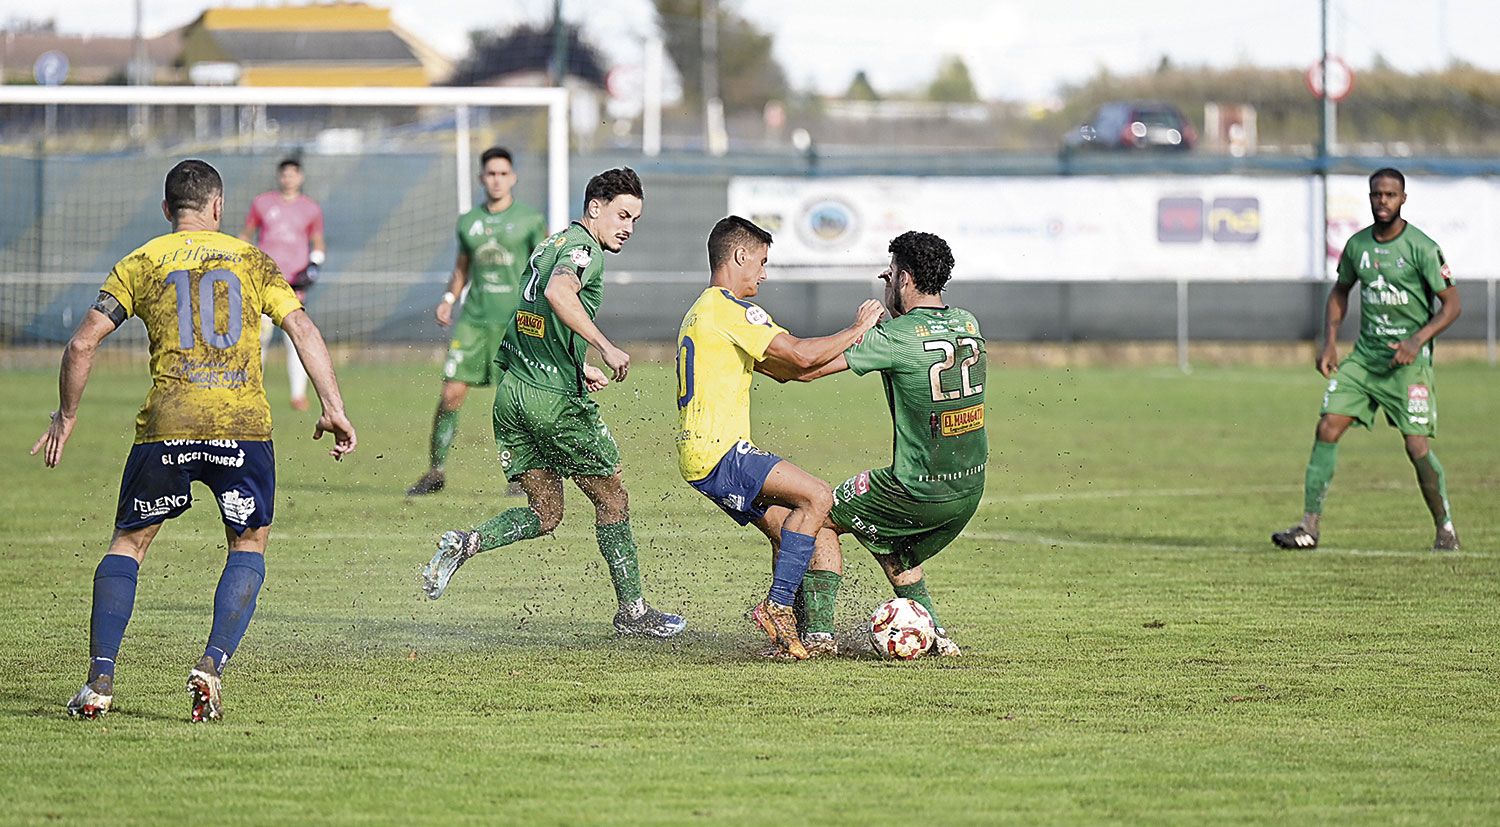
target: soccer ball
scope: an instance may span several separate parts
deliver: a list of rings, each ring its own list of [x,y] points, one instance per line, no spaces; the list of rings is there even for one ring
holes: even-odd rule
[[[893,598],[882,603],[874,609],[870,622],[870,636],[875,649],[885,657],[903,660],[913,660],[930,648],[936,637],[936,629],[930,613],[918,602],[905,598]]]

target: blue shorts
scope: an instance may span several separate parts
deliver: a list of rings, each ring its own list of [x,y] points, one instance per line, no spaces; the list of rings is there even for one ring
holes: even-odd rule
[[[272,524],[275,484],[274,453],[271,441],[213,440],[168,440],[134,445],[126,461],[117,508],[116,529],[132,530],[160,523],[184,513],[192,506],[191,482],[200,480],[211,489],[225,524],[239,532]]]
[[[783,459],[758,448],[746,440],[742,440],[728,451],[709,474],[701,480],[688,482],[691,486],[712,500],[733,519],[742,526],[764,515],[768,509],[754,504],[772,468]]]

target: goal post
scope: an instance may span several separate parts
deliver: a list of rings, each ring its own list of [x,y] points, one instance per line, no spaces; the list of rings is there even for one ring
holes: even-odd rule
[[[217,165],[226,182],[224,233],[239,234],[253,196],[274,188],[278,160],[299,158],[307,175],[304,191],[323,207],[329,260],[307,303],[329,341],[348,345],[436,343],[443,339],[431,316],[455,259],[455,219],[483,197],[477,185],[477,156],[489,145],[509,147],[518,171],[515,196],[543,212],[551,232],[566,228],[570,215],[570,104],[567,89],[552,87],[321,88],[210,86],[96,86],[24,87],[3,85],[0,96],[0,348],[50,347],[67,339],[113,262],[167,229],[158,209],[162,178],[173,162],[195,156]],[[145,333],[132,323],[111,339],[111,350],[140,341]]]
[[[472,157],[467,128],[470,107],[544,107],[547,111],[548,226],[557,230],[568,223],[568,91],[561,87],[253,87],[231,86],[32,86],[0,85],[0,105],[210,106],[452,107],[455,111],[455,152],[458,170],[457,193],[472,193],[470,166]],[[467,210],[470,199],[460,197],[459,209]]]

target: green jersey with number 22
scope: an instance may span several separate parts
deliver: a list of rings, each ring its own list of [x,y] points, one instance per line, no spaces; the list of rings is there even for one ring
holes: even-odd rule
[[[989,447],[984,422],[985,343],[974,315],[960,308],[920,308],[879,324],[844,352],[853,373],[881,372],[894,427],[893,466],[876,473],[890,473],[915,500],[945,501],[982,492]]]

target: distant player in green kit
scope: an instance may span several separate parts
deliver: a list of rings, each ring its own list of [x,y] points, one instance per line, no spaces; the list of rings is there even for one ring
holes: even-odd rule
[[[1396,169],[1382,168],[1371,175],[1369,198],[1375,223],[1355,234],[1346,244],[1337,266],[1337,280],[1327,301],[1325,343],[1315,366],[1329,381],[1305,478],[1305,515],[1300,523],[1271,536],[1277,547],[1307,550],[1318,547],[1322,507],[1335,470],[1337,442],[1353,422],[1371,428],[1378,411],[1402,433],[1421,491],[1436,526],[1434,551],[1458,550],[1460,546],[1449,505],[1443,468],[1428,443],[1437,433],[1437,403],[1433,380],[1432,340],[1459,318],[1462,304],[1449,267],[1437,243],[1400,216],[1406,197],[1404,176]],[[1349,294],[1357,283],[1360,287],[1361,330],[1352,353],[1340,363],[1336,346],[1337,332],[1347,310]],[[1434,297],[1442,306],[1433,312]]]
[[[495,437],[505,475],[524,489],[528,506],[509,509],[474,529],[444,532],[423,575],[425,592],[431,600],[440,598],[457,569],[476,554],[552,532],[563,517],[563,478],[571,478],[595,506],[597,544],[607,566],[619,605],[612,624],[619,634],[668,638],[685,629],[684,618],[652,609],[643,599],[635,541],[629,520],[628,497],[621,480],[619,449],[588,394],[627,377],[631,357],[608,339],[593,322],[604,296],[604,252],[618,253],[631,235],[644,207],[640,178],[629,168],[609,170],[591,178],[584,191],[584,216],[540,244],[532,255],[512,329],[501,344],[505,371],[494,402]],[[611,375],[584,361],[589,346],[595,347]]]
[[[913,599],[929,610],[939,631],[933,650],[940,655],[961,654],[941,624],[926,585],[922,564],[955,540],[977,510],[984,490],[988,454],[984,389],[987,349],[977,321],[969,311],[946,305],[942,293],[956,263],[947,242],[932,233],[906,232],[889,242],[890,262],[879,278],[885,282],[884,301],[893,318],[879,324],[828,364],[802,373],[772,364],[764,371],[776,378],[807,381],[842,371],[880,373],[893,423],[893,460],[890,466],[864,471],[834,487],[834,507],[817,539],[815,553],[798,595],[799,624],[805,649],[813,656],[834,653],[834,610],[843,565],[836,534],[852,534],[874,554],[898,597]],[[785,516],[786,510],[778,508],[767,514],[773,521]]]
[[[481,180],[487,201],[459,217],[457,225],[458,251],[453,273],[435,313],[439,325],[454,328],[443,371],[444,385],[431,432],[429,469],[406,492],[409,497],[442,491],[446,481],[444,463],[456,434],[459,411],[471,387],[492,385],[498,381],[497,352],[518,305],[526,264],[533,250],[546,236],[545,220],[537,210],[515,201],[511,192],[517,180],[509,150],[494,146],[481,154]],[[455,325],[453,309],[466,284],[470,288]]]

